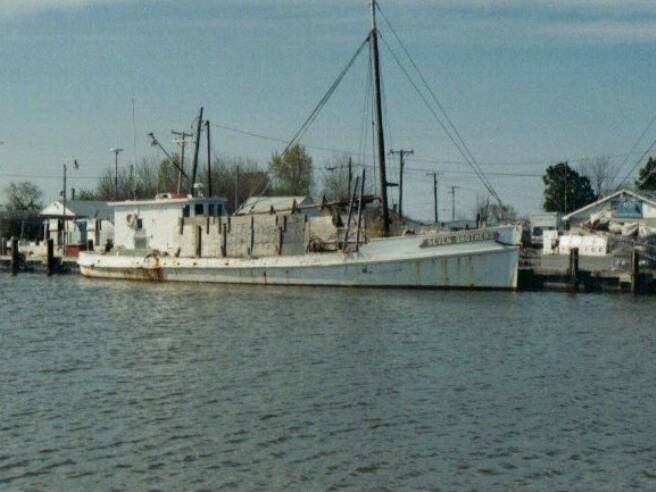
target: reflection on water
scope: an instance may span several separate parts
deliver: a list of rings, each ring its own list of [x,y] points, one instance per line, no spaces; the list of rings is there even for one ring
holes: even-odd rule
[[[0,410],[0,489],[85,490],[356,489],[506,490],[510,488],[608,490],[656,488],[656,400],[655,299],[625,296],[255,287],[126,283],[84,280],[80,278],[0,275]]]

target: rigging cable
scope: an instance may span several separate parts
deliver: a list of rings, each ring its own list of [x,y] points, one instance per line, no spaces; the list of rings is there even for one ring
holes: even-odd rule
[[[490,194],[501,203],[501,201],[496,192],[485,176],[480,168],[473,164],[463,150],[458,142],[451,133],[449,129],[445,124],[427,99],[424,93],[419,88],[410,75],[405,67],[399,59],[395,52],[391,48],[384,37],[380,35],[386,47],[390,52],[399,67],[406,76],[408,80],[433,116],[440,125],[454,145],[472,169],[478,178]]]
[[[294,135],[290,141],[285,141],[287,145],[280,156],[285,155],[288,151],[302,136],[309,128],[316,119],[318,115],[335,91],[362,51],[364,46],[368,43],[369,38],[368,35],[358,48],[345,67],[324,95],[308,117]],[[269,189],[272,184],[272,180],[270,178],[265,185],[256,195],[261,195]],[[252,192],[247,199],[253,196]]]
[[[456,146],[471,167],[477,168],[479,177],[490,194],[502,205],[502,201],[483,172],[475,158],[443,106],[431,88],[423,74],[387,18],[378,4],[377,7],[378,10],[414,69],[416,71],[426,90],[445,118],[462,147]],[[450,139],[453,141],[453,136],[447,133]],[[400,62],[394,53],[395,58],[400,65]],[[440,125],[444,127],[443,123],[440,120]],[[392,52],[391,48],[388,44],[388,49]]]
[[[364,47],[368,42],[369,38],[368,36],[360,45],[346,66],[339,75],[305,121],[287,144],[282,154],[284,155],[307,130],[315,120],[320,112],[328,101],[339,85],[346,74],[354,63],[357,58],[362,51]]]

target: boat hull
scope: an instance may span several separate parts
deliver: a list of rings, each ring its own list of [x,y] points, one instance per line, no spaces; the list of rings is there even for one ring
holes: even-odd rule
[[[490,241],[473,245],[455,245],[403,252],[403,248],[362,248],[362,252],[348,254],[338,253],[321,253],[298,256],[249,259],[156,257],[151,256],[104,255],[96,253],[82,253],[79,262],[81,272],[85,277],[133,280],[158,281],[200,282],[235,284],[376,287],[499,289],[515,289],[517,285],[518,247],[506,246]]]

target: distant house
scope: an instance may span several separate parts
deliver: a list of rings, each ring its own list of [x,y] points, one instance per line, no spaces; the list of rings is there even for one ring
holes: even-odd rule
[[[253,196],[246,200],[235,213],[235,215],[281,214],[290,214],[297,210],[301,209],[305,215],[314,216],[319,214],[319,208],[304,208],[310,207],[314,204],[311,198],[307,196]]]
[[[43,220],[44,234],[45,239],[53,238],[56,248],[61,248],[65,244],[73,248],[84,249],[91,240],[95,247],[103,247],[112,242],[114,230],[113,223],[113,211],[107,202],[97,201],[68,200],[65,209],[61,199],[50,204],[41,211],[40,215]]]
[[[564,221],[572,227],[577,227],[585,225],[594,225],[599,222],[622,224],[630,223],[645,227],[656,227],[656,194],[647,192],[640,192],[627,189],[623,189],[602,198],[563,217]]]

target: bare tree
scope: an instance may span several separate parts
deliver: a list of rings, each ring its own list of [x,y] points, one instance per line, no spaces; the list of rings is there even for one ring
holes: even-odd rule
[[[322,194],[330,201],[342,200],[347,202],[352,192],[356,177],[361,175],[362,171],[362,167],[356,163],[352,163],[351,179],[349,180],[349,156],[345,154],[334,157],[326,161],[322,173],[323,190]],[[370,180],[365,180],[365,194],[373,193],[373,181],[370,176]],[[349,181],[351,182],[351,190],[349,190]]]
[[[5,205],[7,210],[12,211],[29,211],[31,212],[40,210],[43,207],[42,202],[42,192],[36,184],[26,181],[25,182],[15,183],[10,183],[5,189],[5,193],[7,196],[7,200]]]
[[[223,197],[231,207],[235,205],[235,197],[237,197],[237,203],[241,204],[251,196],[271,194],[271,181],[267,172],[261,169],[256,161],[247,158],[221,157],[214,159],[212,166],[212,190],[214,195]],[[207,170],[202,170],[200,178],[203,188],[207,190],[208,177]]]
[[[474,210],[474,214],[479,224],[487,224],[490,217],[491,211],[491,204],[489,196],[477,194]]]
[[[480,225],[491,225],[496,223],[500,223],[508,221],[512,221],[517,219],[517,214],[514,208],[508,204],[500,205],[496,203],[492,203],[489,196],[478,195],[476,201],[474,212]]]
[[[326,161],[322,171],[323,193],[327,200],[346,200],[350,195],[349,182],[352,182],[353,175],[349,181],[349,157],[346,155],[340,155]]]
[[[594,191],[597,196],[600,196],[607,192],[611,189],[612,183],[610,182],[615,174],[615,168],[611,163],[610,157],[606,155],[597,157],[585,159],[581,161],[580,172],[589,179]]]

